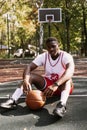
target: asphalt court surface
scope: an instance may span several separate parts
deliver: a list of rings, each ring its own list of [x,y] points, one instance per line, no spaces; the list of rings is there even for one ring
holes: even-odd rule
[[[40,110],[36,111],[33,111],[26,107],[24,95],[20,98],[19,103],[17,108],[13,110],[8,110],[0,108],[0,130],[71,130],[87,130],[87,78],[81,78],[73,77],[74,86],[75,86],[73,93],[69,98],[67,104],[67,112],[65,116],[61,119],[58,118],[54,116],[52,112],[55,107],[57,103],[58,98],[56,97],[47,99],[45,106]],[[8,95],[11,95],[18,86],[19,86],[20,82],[19,79],[18,81],[3,83],[0,84],[0,103],[4,101],[8,98]]]

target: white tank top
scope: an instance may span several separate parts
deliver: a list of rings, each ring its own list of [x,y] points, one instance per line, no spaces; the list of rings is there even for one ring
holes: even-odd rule
[[[61,77],[64,73],[66,69],[66,64],[72,62],[73,64],[73,59],[71,55],[68,53],[64,51],[60,51],[60,53],[59,57],[55,60],[53,60],[48,52],[43,53],[37,56],[33,61],[33,63],[37,65],[38,66],[44,66],[45,72],[45,77],[49,78],[50,79],[55,81]]]
[[[46,53],[45,56],[45,66],[44,64],[45,72],[45,77],[49,78],[51,80],[56,81],[57,80],[62,76],[66,69],[65,65],[62,63],[63,54],[65,53],[61,52],[60,53],[59,57],[55,60],[53,60],[49,54],[50,53]]]

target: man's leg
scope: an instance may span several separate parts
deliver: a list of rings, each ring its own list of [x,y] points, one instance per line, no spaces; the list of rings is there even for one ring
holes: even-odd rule
[[[22,94],[23,96],[23,85],[20,86],[20,87],[16,89],[14,93],[12,95],[10,99],[5,102],[0,104],[1,107],[8,108],[13,108],[18,100],[21,96]],[[35,85],[37,89],[42,90],[44,89],[45,85],[45,81],[43,77],[39,75],[35,74],[31,74],[30,77],[29,81],[31,85],[31,87],[33,83]]]
[[[70,94],[71,88],[71,83],[72,85],[71,80],[69,80],[61,86],[59,87],[61,88],[59,88],[61,92],[60,99],[60,100],[53,112],[55,115],[60,115],[58,116],[63,117],[66,111],[66,105],[68,98]]]

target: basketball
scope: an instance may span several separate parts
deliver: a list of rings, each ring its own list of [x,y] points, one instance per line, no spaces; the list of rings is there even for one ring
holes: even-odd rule
[[[30,109],[35,110],[40,109],[45,105],[46,97],[42,94],[44,93],[39,90],[32,90],[30,91],[29,91],[27,95],[25,100],[26,104]]]

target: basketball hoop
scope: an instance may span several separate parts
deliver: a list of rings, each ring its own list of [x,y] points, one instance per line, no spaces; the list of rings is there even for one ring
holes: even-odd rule
[[[49,33],[49,37],[51,36],[51,28],[50,28],[50,25],[52,22],[61,22],[62,21],[62,16],[61,15],[62,13],[61,13],[61,8],[40,8],[38,9],[38,21],[40,23],[40,25],[42,25],[42,23],[48,23],[48,33]],[[42,27],[40,26],[40,28]],[[41,32],[41,31],[40,31]],[[41,33],[40,33],[41,34]]]
[[[53,22],[54,20],[54,15],[46,15],[46,21],[49,22]]]
[[[39,8],[38,11],[38,21],[41,23],[54,22],[61,22],[62,20],[62,15],[61,17],[62,12],[61,14],[61,8]]]

